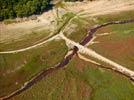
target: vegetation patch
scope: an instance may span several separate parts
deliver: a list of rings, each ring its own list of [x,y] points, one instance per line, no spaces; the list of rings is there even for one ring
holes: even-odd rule
[[[134,49],[132,45],[133,45],[134,41],[133,32],[132,33],[134,26],[134,24],[126,24],[122,25],[114,25],[107,27],[101,29],[96,32],[96,34],[100,34],[104,32],[105,33],[111,33],[110,35],[104,36],[100,36],[94,41],[98,41],[101,43],[91,45],[91,46],[88,47],[91,48],[97,52],[98,53],[105,57],[106,57],[114,61],[131,69],[134,69],[133,66],[134,65],[133,60],[134,62],[133,57],[133,53],[134,55],[133,49]]]
[[[128,10],[130,11],[126,11],[118,12],[113,14],[112,12],[112,14],[102,15],[100,16],[96,16],[98,23],[101,23],[113,21],[120,20],[133,19],[134,17],[134,15],[133,10]],[[111,16],[112,16],[112,17],[111,18]]]
[[[93,25],[95,24],[94,21],[87,18],[83,18],[80,16],[79,16],[74,19],[72,21],[68,27],[68,29],[67,27],[64,33],[66,37],[76,42],[80,42],[87,34],[88,31],[92,26]]]
[[[13,50],[25,48],[36,44],[46,40],[49,38],[50,38],[52,37],[48,35],[50,35],[50,31],[46,30],[41,30],[43,31],[32,31],[32,33],[24,35],[25,36],[21,36],[21,38],[16,39],[12,38],[6,42],[3,41],[3,44],[1,40],[0,47],[0,51],[4,51]]]
[[[4,19],[19,17],[26,17],[33,14],[38,14],[47,9],[50,7],[50,0],[20,0],[22,1],[18,0],[1,0],[0,3],[0,21],[2,21]]]
[[[126,78],[121,76],[122,75],[117,74],[114,72],[98,68],[94,65],[88,62],[86,62],[77,58],[78,57],[74,57],[74,58],[69,64],[66,68],[60,70],[50,75],[46,78],[41,81],[35,85],[30,89],[15,97],[13,99],[25,100],[30,99],[36,100],[38,97],[38,100],[46,99],[55,100],[87,100],[91,99],[96,100],[112,100],[113,98],[116,100],[122,100],[127,97],[127,99],[132,100],[134,97],[134,87],[130,81]],[[80,63],[81,67],[83,67],[83,71],[81,71],[77,68],[78,62]],[[38,89],[38,93],[37,91]]]
[[[0,57],[0,88],[1,88],[0,92],[1,96],[11,92],[12,91],[17,90],[15,89],[20,88],[20,84],[21,85],[32,77],[39,72],[44,69],[51,68],[49,67],[54,67],[54,65],[58,64],[64,57],[67,52],[67,48],[64,42],[65,41],[53,41],[37,48],[23,52],[18,53],[14,54],[1,54]]]

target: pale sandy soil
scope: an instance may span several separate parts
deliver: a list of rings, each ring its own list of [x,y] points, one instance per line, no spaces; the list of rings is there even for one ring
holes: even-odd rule
[[[54,31],[55,26],[56,28],[54,21],[55,23],[55,16],[54,9],[52,10],[47,11],[49,12],[44,12],[42,15],[38,16],[37,20],[28,21],[26,22],[16,23],[8,25],[0,24],[0,43],[6,42],[8,40],[13,39],[17,39],[23,37],[28,34],[32,33],[33,30],[39,31],[45,29],[51,29],[49,30]],[[129,10],[134,10],[134,0],[97,0],[99,1],[89,2],[82,2],[70,3],[66,3],[68,11],[77,12],[75,13],[82,11],[83,14],[86,14],[84,15],[85,17],[89,16],[93,16],[105,14],[116,12],[124,11]],[[62,11],[63,13],[63,10]]]
[[[46,12],[43,14],[39,16],[37,20],[32,20],[19,23],[15,23],[6,25],[2,23],[0,25],[0,42],[5,42],[7,40],[11,39],[15,39],[19,38],[23,36],[23,37],[28,34],[30,34],[34,31],[39,32],[37,31],[46,30],[53,30],[54,26],[53,24],[52,26],[52,21],[54,16],[51,14],[53,14],[51,10],[47,12]]]
[[[80,3],[82,2],[72,3],[68,3],[68,9],[69,9],[74,12],[84,11],[85,12],[90,14],[90,16],[96,15],[109,14],[107,13],[117,12],[121,11],[134,10],[134,0],[97,0],[99,1],[90,2],[86,2]]]

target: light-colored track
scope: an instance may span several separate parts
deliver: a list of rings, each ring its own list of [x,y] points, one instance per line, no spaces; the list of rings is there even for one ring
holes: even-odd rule
[[[89,56],[104,62],[108,64],[113,66],[113,68],[112,69],[117,71],[121,73],[126,75],[127,76],[128,76],[133,79],[134,79],[134,71],[131,70],[126,68],[126,67],[123,66],[111,60],[106,58],[107,57],[103,57],[103,56],[88,48],[81,45],[80,44],[73,41],[67,38],[61,33],[60,32],[60,37],[68,43],[68,44],[76,46],[79,50],[80,53],[85,54]]]

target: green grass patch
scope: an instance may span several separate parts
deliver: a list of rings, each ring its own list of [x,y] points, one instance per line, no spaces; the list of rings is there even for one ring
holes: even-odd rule
[[[30,89],[15,97],[14,98],[14,99],[25,100],[29,99],[36,100],[36,99],[40,100],[44,99],[51,100],[95,100],[120,100],[124,100],[128,99],[129,100],[133,100],[134,96],[134,86],[131,82],[131,81],[124,77],[114,72],[108,70],[97,68],[96,66],[89,63],[81,60],[75,57],[67,66],[65,69],[62,69],[52,74],[45,78],[41,81],[35,85]],[[84,70],[80,70],[79,68],[80,67]],[[37,91],[38,89],[38,93]]]
[[[20,49],[31,46],[35,44],[39,43],[46,40],[47,39],[51,37],[52,36],[48,37],[50,33],[51,32],[47,30],[43,30],[41,31],[32,31],[32,33],[28,34],[25,35],[20,38],[16,39],[13,39],[11,40],[7,43],[0,43],[0,51],[4,51],[11,50]]]
[[[114,35],[118,37],[116,38],[125,38],[129,37],[134,36],[134,23],[130,23],[130,24],[116,25],[112,25],[111,28],[113,33],[117,33]]]
[[[68,38],[76,42],[80,42],[87,34],[89,28],[90,29],[91,26],[95,24],[94,23],[93,21],[86,18],[82,18],[78,16],[77,18],[76,16],[75,20],[74,18],[68,27],[66,29],[64,33]]]
[[[1,96],[6,94],[20,87],[24,82],[28,80],[33,76],[39,72],[43,69],[48,69],[46,68],[52,67],[60,62],[64,57],[67,52],[67,48],[64,42],[64,41],[59,40],[61,41],[53,41],[45,44],[37,48],[23,52],[18,53],[14,54],[1,54],[0,57],[0,88],[1,88],[0,92]],[[14,84],[17,82],[17,85]]]
[[[132,11],[125,11],[116,13],[112,14],[114,13],[105,15],[97,16],[96,17],[99,24],[102,23],[113,21],[120,20],[129,20],[127,19],[131,20],[129,19],[134,19],[134,10],[130,10]]]

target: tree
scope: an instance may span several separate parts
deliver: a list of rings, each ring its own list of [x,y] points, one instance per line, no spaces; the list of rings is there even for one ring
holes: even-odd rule
[[[45,10],[46,9],[48,9],[50,5],[50,0],[0,0],[0,20],[8,19],[9,18],[20,17],[24,17],[29,16],[33,14],[38,14]]]

